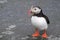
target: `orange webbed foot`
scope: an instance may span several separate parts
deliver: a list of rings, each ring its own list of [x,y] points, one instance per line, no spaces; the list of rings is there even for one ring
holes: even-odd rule
[[[43,38],[47,38],[48,36],[45,30],[44,33],[42,35]]]
[[[36,29],[35,33],[31,35],[34,37],[38,37],[40,35],[38,29]]]

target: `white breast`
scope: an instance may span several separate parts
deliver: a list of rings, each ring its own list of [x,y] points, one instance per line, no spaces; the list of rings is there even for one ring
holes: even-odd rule
[[[31,21],[32,25],[40,29],[41,30],[47,29],[48,27],[47,23],[44,17],[40,17],[32,16]]]

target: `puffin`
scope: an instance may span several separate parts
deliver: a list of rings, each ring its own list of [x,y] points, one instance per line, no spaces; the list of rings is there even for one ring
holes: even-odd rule
[[[50,22],[47,16],[43,14],[42,9],[41,10],[40,6],[31,6],[31,7],[28,12],[28,15],[31,15],[31,24],[35,27],[35,31],[32,35],[32,37],[37,37],[41,35],[42,38],[48,38],[47,32],[48,24],[50,24]],[[40,31],[42,31],[42,34],[40,34]]]

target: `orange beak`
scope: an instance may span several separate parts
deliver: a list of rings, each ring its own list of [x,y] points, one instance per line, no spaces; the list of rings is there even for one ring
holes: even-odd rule
[[[28,10],[28,15],[31,15],[32,11],[31,10],[33,7],[33,5],[32,5],[30,10]]]
[[[28,15],[32,14],[31,13],[31,10],[28,10]]]

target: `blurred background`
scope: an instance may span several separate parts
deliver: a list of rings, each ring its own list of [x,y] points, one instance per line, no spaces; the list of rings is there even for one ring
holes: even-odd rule
[[[12,34],[14,36],[18,36],[16,35],[21,36],[31,35],[34,31],[34,27],[31,25],[30,18],[27,13],[27,12],[33,4],[35,6],[40,6],[42,9],[44,14],[47,15],[50,21],[50,23],[47,31],[48,33],[48,35],[59,35],[60,33],[60,0],[0,0],[0,34],[2,38],[3,35],[7,37],[7,35],[11,35],[8,37],[10,38]],[[15,40],[13,36],[12,40]],[[5,40],[5,39],[3,39],[1,40]],[[9,40],[7,38],[6,40]],[[10,39],[9,39],[10,40],[12,39]]]

